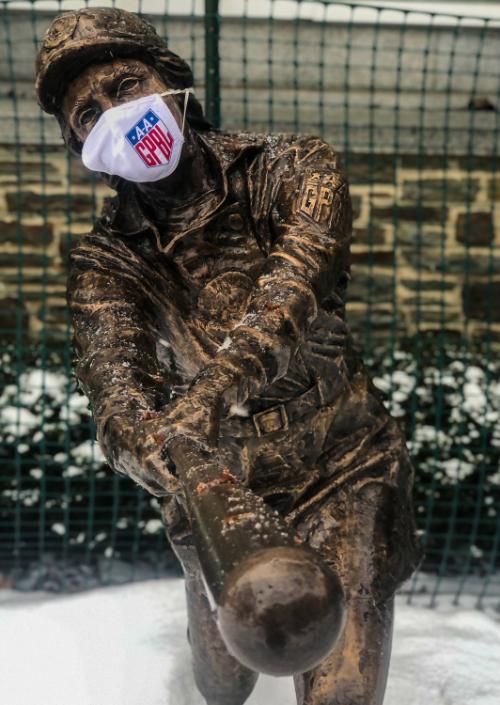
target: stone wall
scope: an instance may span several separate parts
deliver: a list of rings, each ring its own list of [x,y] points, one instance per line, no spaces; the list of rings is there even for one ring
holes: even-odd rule
[[[450,18],[449,23],[415,26],[405,19],[404,25],[376,23],[314,22],[231,17],[222,19],[220,40],[222,119],[225,129],[315,132],[350,157],[346,163],[355,209],[355,238],[348,310],[351,324],[369,345],[372,338],[411,336],[425,330],[445,330],[448,336],[466,334],[472,339],[500,342],[500,232],[498,208],[500,177],[496,171],[500,146],[498,123],[498,53],[500,29],[490,26],[469,26]],[[53,343],[68,340],[65,301],[65,264],[70,243],[86,231],[101,206],[108,189],[92,180],[79,163],[66,157],[56,120],[39,110],[33,95],[35,47],[55,13],[38,7],[36,12],[9,9],[0,28],[0,124],[0,334]],[[204,26],[202,16],[157,16],[150,18],[175,51],[188,58],[194,69],[197,96],[204,101]]]
[[[479,341],[487,336],[500,345],[500,221],[495,205],[500,198],[500,178],[494,175],[494,161],[487,158],[426,158],[424,162],[414,155],[403,156],[351,154],[347,164],[355,215],[355,239],[353,247],[353,276],[349,291],[348,317],[354,329],[377,340],[393,335],[409,336],[422,331],[445,329],[449,334],[466,334]],[[109,190],[94,180],[78,161],[68,157],[62,147],[53,146],[43,155],[37,145],[24,145],[17,156],[9,146],[0,146],[0,326],[2,337],[12,337],[16,330],[24,332],[26,342],[40,340],[54,345],[67,339],[65,296],[66,260],[71,243],[88,229]]]
[[[476,342],[489,341],[500,345],[500,216],[497,205],[500,198],[500,179],[494,174],[497,167],[494,159],[459,157],[454,158],[380,155],[357,155],[349,160],[348,169],[355,211],[355,243],[353,249],[353,277],[350,288],[348,312],[353,327],[362,328],[367,336],[382,337],[395,334],[409,336],[426,331],[445,331],[448,336],[465,335]]]
[[[41,154],[39,145],[25,145],[16,153],[11,148],[0,145],[0,300],[0,336],[12,339],[15,332],[27,343],[38,341],[52,345],[67,339],[67,319],[65,297],[67,255],[73,241],[87,231],[101,207],[104,197],[110,193],[106,186],[97,184],[79,161],[68,157],[64,148],[51,146],[47,154]]]

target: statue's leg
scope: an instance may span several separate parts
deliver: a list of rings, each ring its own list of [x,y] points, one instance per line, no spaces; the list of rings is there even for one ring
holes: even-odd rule
[[[345,630],[331,654],[313,670],[294,677],[298,705],[381,705],[384,697],[391,650],[393,620],[394,588],[398,581],[398,558],[394,559],[393,542],[397,542],[394,519],[398,509],[395,495],[391,488],[375,481],[362,486],[339,489],[326,503],[301,521],[297,528],[309,545],[317,549],[323,557],[338,573],[343,583],[347,601]]]
[[[201,577],[197,576],[186,576],[186,590],[188,611],[189,637],[192,652],[194,675],[197,686],[209,705],[243,705],[251,693],[258,678],[258,674],[244,667],[233,657],[228,652],[221,638],[212,613]]]
[[[195,549],[191,542],[187,522],[182,521],[174,527],[169,527],[169,513],[165,505],[163,514],[167,528],[167,534],[173,548],[184,570],[188,617],[188,637],[191,647],[194,676],[197,687],[209,705],[243,705],[252,691],[258,678],[258,674],[242,666],[227,650],[218,630],[201,575],[201,570]]]

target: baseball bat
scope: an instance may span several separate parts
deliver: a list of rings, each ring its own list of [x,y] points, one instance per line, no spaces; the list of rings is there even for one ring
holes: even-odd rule
[[[218,628],[229,652],[244,665],[257,672],[283,676],[310,670],[331,652],[342,630],[345,608],[343,591],[339,578],[316,553],[293,536],[279,515],[266,504],[262,498],[240,483],[228,468],[223,468],[216,463],[203,461],[197,451],[187,443],[178,442],[170,452],[184,491],[194,540],[206,584],[216,605]]]

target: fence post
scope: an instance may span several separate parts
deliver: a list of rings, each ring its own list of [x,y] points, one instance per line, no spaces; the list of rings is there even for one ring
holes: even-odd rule
[[[220,68],[219,45],[219,32],[220,28],[219,17],[219,0],[205,0],[205,110],[208,120],[213,123],[216,127],[220,127]]]

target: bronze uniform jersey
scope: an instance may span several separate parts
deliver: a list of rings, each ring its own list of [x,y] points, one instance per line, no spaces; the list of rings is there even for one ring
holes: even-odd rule
[[[349,249],[351,233],[351,209],[348,188],[332,148],[311,136],[226,134],[214,131],[197,135],[216,175],[211,188],[200,198],[164,211],[156,207],[154,223],[133,184],[124,184],[93,230],[72,252],[69,292],[77,354],[77,375],[90,398],[101,444],[111,465],[140,483],[141,447],[135,436],[140,416],[168,404],[171,389],[182,395],[200,370],[212,367],[236,370],[240,383],[238,407],[222,421],[219,442],[221,454],[232,471],[290,519],[322,500],[342,484],[380,481],[394,488],[396,500],[410,518],[412,470],[400,430],[387,413],[353,349],[345,320],[342,296],[349,277]],[[171,476],[169,489],[173,494],[179,489],[176,476]]]

